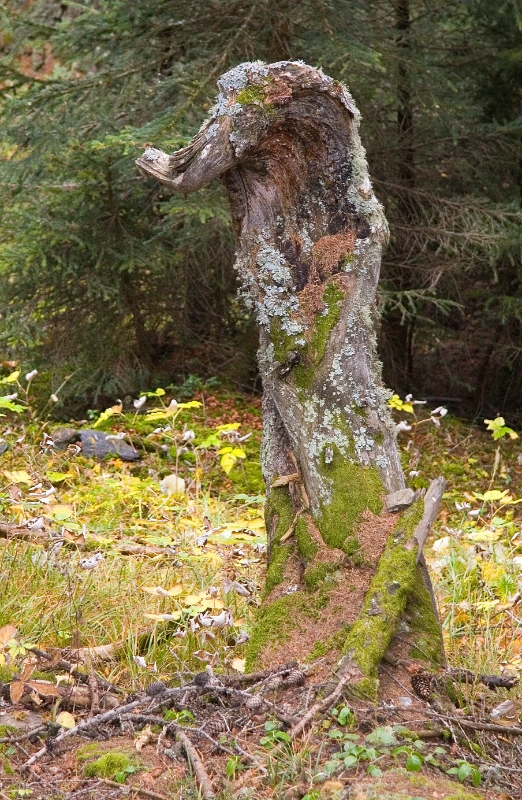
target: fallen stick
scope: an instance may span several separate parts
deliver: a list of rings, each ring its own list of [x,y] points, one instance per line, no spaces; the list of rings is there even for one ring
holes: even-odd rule
[[[214,800],[215,794],[212,783],[194,746],[185,733],[178,731],[177,738],[184,747],[188,760],[192,767],[195,776],[199,784],[204,800]]]
[[[515,735],[522,735],[522,727],[500,725],[492,723],[488,723],[472,720],[446,715],[434,714],[430,714],[443,722],[445,721],[475,730]]]
[[[22,734],[16,736],[12,736],[4,737],[0,738],[0,744],[16,743],[24,740],[29,739],[38,734],[47,730],[47,727],[44,725],[25,732]]]
[[[48,669],[62,670],[68,672],[82,683],[89,684],[89,676],[76,669],[72,663],[62,659],[50,665]],[[96,680],[100,688],[120,694],[122,694],[123,690],[96,674]],[[53,662],[54,656],[46,652],[35,646],[29,645],[25,648],[40,658],[49,661]]]
[[[144,788],[132,786],[126,786],[111,780],[104,778],[103,783],[122,790],[127,797],[130,794],[140,794],[146,797],[152,798],[154,800],[169,800],[165,796]]]
[[[146,696],[144,697],[91,718],[77,725],[73,728],[66,730],[53,739],[53,744],[55,745],[72,736],[80,734],[87,730],[100,724],[112,721],[121,715],[129,712],[136,708],[151,702],[152,697]],[[19,769],[22,771],[27,769],[31,766],[48,752],[47,746],[44,746],[26,761]],[[165,700],[184,691],[183,687],[170,689],[162,693],[162,696]]]
[[[305,729],[317,713],[323,713],[336,703],[342,693],[344,686],[351,681],[354,676],[352,670],[347,670],[341,677],[333,690],[326,697],[314,704],[302,718],[290,729],[289,734],[292,740],[298,737]]]

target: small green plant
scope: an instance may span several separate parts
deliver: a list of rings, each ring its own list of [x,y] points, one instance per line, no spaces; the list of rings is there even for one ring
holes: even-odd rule
[[[233,755],[235,756],[230,756],[225,766],[225,771],[226,775],[229,780],[234,780],[238,772],[245,769],[245,765],[241,761],[241,757],[237,755]]]
[[[168,709],[164,714],[164,719],[166,720],[173,721],[179,724],[193,723],[195,719],[192,713],[187,710],[175,711],[172,709]]]
[[[355,715],[353,711],[349,706],[343,705],[343,706],[334,708],[331,712],[337,723],[342,726],[351,726],[356,723],[356,719]]]
[[[459,780],[463,782],[469,777],[471,777],[472,782],[475,787],[481,786],[481,774],[478,768],[463,759],[458,759],[453,762],[457,765],[447,770],[447,774],[456,775]]]
[[[278,745],[287,745],[291,744],[291,737],[285,732],[281,730],[279,722],[273,720],[269,720],[264,724],[264,728],[266,735],[260,738],[260,744],[268,749],[271,749]]]

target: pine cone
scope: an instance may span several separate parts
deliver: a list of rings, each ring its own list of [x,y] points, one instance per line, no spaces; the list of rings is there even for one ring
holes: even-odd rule
[[[431,700],[433,693],[433,680],[434,676],[430,673],[421,669],[412,672],[410,680],[412,688],[416,695],[421,699],[425,701]]]
[[[211,738],[215,739],[224,733],[228,733],[229,728],[225,719],[219,715],[212,717],[201,726],[201,730],[208,734]]]
[[[146,688],[145,692],[149,697],[154,697],[163,693],[168,689],[163,681],[157,681],[152,683]]]

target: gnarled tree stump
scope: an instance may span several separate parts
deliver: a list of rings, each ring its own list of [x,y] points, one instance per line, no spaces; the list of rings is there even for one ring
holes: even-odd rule
[[[443,490],[439,482],[432,487],[427,508],[405,486],[376,349],[376,290],[387,225],[383,210],[373,192],[358,132],[359,113],[345,86],[301,62],[244,63],[220,77],[217,105],[189,146],[171,155],[150,147],[137,162],[141,171],[182,192],[192,192],[219,176],[227,189],[238,242],[236,265],[245,302],[256,313],[260,329],[259,366],[263,382],[263,434],[262,465],[267,487],[268,572],[264,600],[249,644],[248,667],[319,654],[331,659],[344,653],[337,669],[349,672],[365,691],[375,693],[377,668],[409,602],[407,630],[420,658],[443,659],[439,623],[415,534],[426,533]]]

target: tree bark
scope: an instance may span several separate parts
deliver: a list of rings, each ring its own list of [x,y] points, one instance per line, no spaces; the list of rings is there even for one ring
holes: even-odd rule
[[[267,488],[268,571],[264,599],[251,639],[247,659],[248,668],[276,663],[285,654],[293,658],[320,655],[330,664],[344,652],[339,669],[350,669],[366,692],[375,693],[378,667],[413,591],[423,611],[416,627],[428,630],[434,659],[443,659],[439,625],[429,592],[429,581],[418,565],[414,534],[424,512],[422,499],[402,494],[403,514],[387,510],[386,497],[404,491],[404,480],[376,352],[376,293],[382,249],[388,233],[384,212],[373,192],[358,132],[359,113],[346,87],[303,63],[286,61],[267,66],[259,62],[242,64],[221,77],[216,108],[189,145],[171,156],[150,147],[136,163],[143,172],[182,192],[193,192],[220,175],[229,194],[232,217],[238,240],[236,263],[246,304],[255,310],[260,328],[259,367],[263,382],[263,432],[262,465]]]

